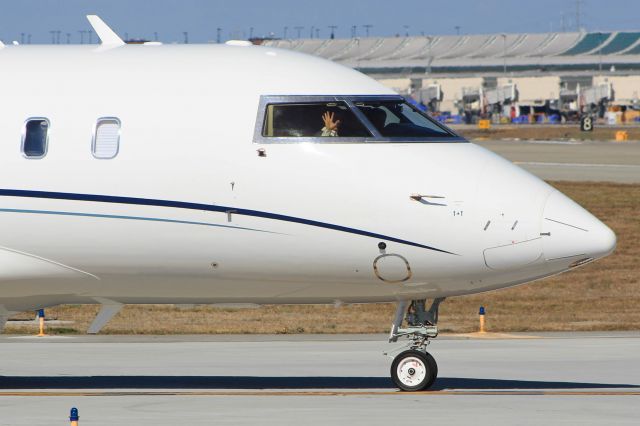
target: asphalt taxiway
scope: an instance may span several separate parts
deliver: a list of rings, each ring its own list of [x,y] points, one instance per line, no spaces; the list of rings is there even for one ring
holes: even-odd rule
[[[481,140],[473,142],[489,149],[506,158],[545,180],[592,181],[604,181],[622,183],[640,183],[640,142],[602,142],[580,141],[538,141],[516,140]]]
[[[384,425],[414,422],[461,424],[636,424],[640,414],[640,333],[580,333],[498,336],[502,339],[441,336],[429,346],[439,365],[439,377],[432,391],[420,393],[403,393],[396,390],[388,377],[390,361],[382,352],[393,347],[382,335],[327,336],[89,336],[43,338],[2,336],[0,346],[3,360],[0,370],[0,425],[41,425],[64,424],[72,405],[80,410],[81,424],[102,425],[129,424],[143,425],[278,424],[355,424]]]

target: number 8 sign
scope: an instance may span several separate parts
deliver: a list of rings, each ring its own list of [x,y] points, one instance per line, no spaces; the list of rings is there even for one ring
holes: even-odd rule
[[[583,116],[581,120],[581,126],[580,124],[581,131],[584,131],[589,132],[593,131],[593,120],[591,116]]]

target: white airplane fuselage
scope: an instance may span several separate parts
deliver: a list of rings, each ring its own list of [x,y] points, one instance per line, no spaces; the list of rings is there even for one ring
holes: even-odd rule
[[[0,72],[3,82],[0,127],[0,306],[8,313],[67,303],[95,303],[102,300],[131,303],[366,303],[456,296],[507,287],[553,275],[612,252],[616,236],[601,222],[546,183],[487,150],[465,141],[370,143],[262,143],[253,137],[261,95],[394,95],[392,91],[356,71],[316,58],[267,47],[201,46],[123,46],[119,48],[8,46],[0,50]],[[120,150],[114,159],[97,159],[91,154],[92,132],[99,117],[116,117],[121,121]],[[42,159],[29,159],[21,154],[21,136],[25,119],[44,116],[50,123],[47,153]]]

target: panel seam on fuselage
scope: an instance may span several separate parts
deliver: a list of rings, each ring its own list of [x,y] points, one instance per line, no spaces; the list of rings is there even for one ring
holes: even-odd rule
[[[28,257],[39,260],[73,271],[89,276],[97,280],[101,280],[98,276],[83,270],[76,268],[70,266],[44,257],[38,256],[34,254],[25,252],[23,251],[17,250],[7,247],[0,246],[0,250],[2,250]]]

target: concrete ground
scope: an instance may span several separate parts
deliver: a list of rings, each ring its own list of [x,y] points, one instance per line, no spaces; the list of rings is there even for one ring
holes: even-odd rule
[[[536,175],[546,180],[591,181],[606,181],[622,183],[640,183],[640,142],[543,141],[487,140],[473,142],[491,150],[512,161]]]
[[[10,336],[0,337],[0,349],[3,361],[0,371],[0,425],[44,425],[65,424],[71,406],[79,407],[82,425],[134,424],[138,425],[285,424],[302,423],[306,425],[341,424],[387,425],[418,421],[439,424],[636,424],[640,414],[640,333],[546,333],[540,336],[512,335],[504,339],[441,336],[429,346],[439,365],[440,374],[433,391],[421,393],[398,393],[387,376],[391,360],[381,354],[397,345],[387,344],[383,335],[331,336],[90,336],[41,338]]]

